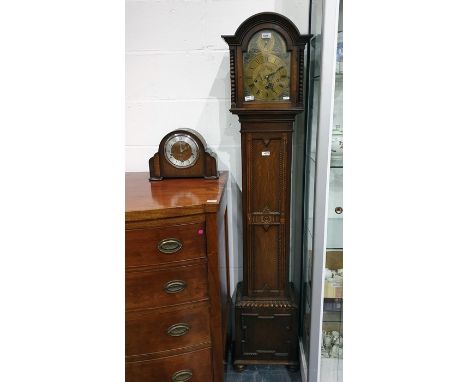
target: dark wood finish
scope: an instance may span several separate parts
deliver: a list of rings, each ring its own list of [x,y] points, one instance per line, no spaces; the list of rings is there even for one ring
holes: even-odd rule
[[[174,225],[170,227],[160,227],[152,229],[147,229],[127,230],[126,235],[126,267],[160,265],[174,263],[180,263],[189,260],[206,258],[205,227],[204,222],[196,222],[198,223]],[[181,242],[182,247],[174,253],[164,253],[158,248],[158,244],[166,239],[175,239]]]
[[[259,364],[265,363],[272,364],[297,365],[298,351],[297,341],[298,329],[298,306],[296,302],[292,284],[288,284],[288,299],[253,300],[247,296],[243,296],[241,282],[236,293],[236,342],[234,358],[234,365]]]
[[[187,369],[192,375],[190,382],[224,381],[223,379],[215,380],[213,376],[211,357],[211,350],[208,348],[201,350],[185,353],[175,356],[166,357],[148,361],[130,362],[126,363],[126,375],[125,382],[146,382],[144,381],[158,382],[173,381],[173,377],[176,373]]]
[[[289,231],[291,152],[291,131],[286,131],[261,133],[257,132],[249,133],[247,129],[252,126],[257,127],[258,123],[244,122],[242,126],[242,149],[244,158],[243,167],[243,196],[244,240],[244,252],[247,260],[244,267],[244,293],[252,298],[285,297],[289,270]],[[262,157],[262,151],[270,152],[270,156]]]
[[[206,142],[200,134],[194,130],[190,129],[178,129],[169,133],[161,140],[158,152],[154,154],[154,156],[149,159],[149,169],[150,175],[149,180],[154,181],[158,181],[164,178],[187,178],[200,177],[208,179],[213,179],[218,178],[217,163],[216,156],[212,151],[207,148]],[[164,154],[164,147],[167,140],[175,134],[183,134],[190,135],[197,143],[200,150],[200,155],[193,166],[186,168],[179,168],[175,167],[169,162],[167,160]]]
[[[264,12],[255,15],[244,21],[238,28],[234,35],[225,35],[221,37],[228,43],[230,51],[231,105],[231,110],[233,113],[244,112],[249,109],[256,110],[265,110],[292,111],[299,112],[303,110],[303,75],[304,57],[303,53],[305,45],[310,39],[312,35],[301,35],[296,26],[287,18],[279,14],[271,12]],[[263,29],[276,30],[284,39],[287,46],[287,50],[291,52],[291,70],[290,77],[291,79],[290,100],[286,102],[246,102],[243,97],[243,52],[247,51],[247,46],[251,37],[256,33]]]
[[[226,193],[225,188],[228,178],[228,172],[221,172],[219,179],[168,179],[161,182],[148,182],[148,173],[126,173],[126,381],[171,381],[176,372],[181,381],[192,373],[191,381],[224,381],[223,356],[228,345],[227,336],[230,305],[229,272],[227,245]]]
[[[207,303],[200,303],[189,306],[183,305],[157,310],[159,309],[134,312],[128,312],[126,316],[126,326],[125,330],[126,340],[126,350],[127,358],[136,355],[162,352],[166,353],[171,350],[206,344],[210,344],[210,329],[208,323],[210,319],[209,312],[209,307]],[[172,326],[174,331],[168,331]]]
[[[286,367],[289,371],[294,373],[298,371],[299,369],[299,365],[286,365]]]
[[[125,215],[126,227],[134,228],[140,226],[142,222],[151,220],[151,227],[162,227],[168,224],[161,219],[172,218],[178,218],[170,222],[182,222],[205,221],[204,214],[218,211],[220,202],[224,193],[228,177],[227,172],[220,172],[220,180],[180,179],[168,179],[153,186],[147,182],[148,173],[141,172],[139,173],[126,173],[126,210]],[[137,222],[140,224],[128,224]],[[201,215],[196,217],[191,215]]]
[[[295,25],[287,18],[276,13],[266,12],[252,16],[241,24],[233,36],[222,36],[229,45],[231,82],[231,112],[238,115],[241,126],[243,205],[244,255],[243,282],[239,284],[236,296],[236,323],[234,364],[237,370],[243,370],[243,365],[259,363],[283,364],[293,367],[298,365],[298,310],[292,286],[289,282],[290,212],[292,139],[295,116],[303,110],[304,47],[312,35],[301,35]],[[283,38],[290,56],[290,99],[278,101],[245,101],[244,96],[243,55],[247,50],[251,37],[261,30],[274,30]]]
[[[208,296],[207,277],[206,262],[193,264],[189,266],[180,266],[167,269],[158,269],[150,271],[126,272],[126,309],[137,309],[154,306],[160,306],[160,307],[196,301],[207,300]],[[179,281],[183,283],[183,289],[177,292],[168,292],[164,287],[172,281]]]

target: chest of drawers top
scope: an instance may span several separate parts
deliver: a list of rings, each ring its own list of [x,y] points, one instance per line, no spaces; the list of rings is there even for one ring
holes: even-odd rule
[[[219,179],[212,180],[187,178],[185,179],[166,179],[156,182],[148,182],[149,173],[145,172],[126,173],[125,212],[126,223],[141,220],[162,219],[180,216],[186,216],[200,214],[217,211],[224,192],[228,177],[228,173],[221,171]]]

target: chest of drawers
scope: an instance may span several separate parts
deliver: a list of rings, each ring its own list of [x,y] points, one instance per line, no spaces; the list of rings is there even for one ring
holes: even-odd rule
[[[167,179],[157,182],[148,182],[149,173],[126,173],[126,180],[125,267],[126,317],[125,321],[126,355],[126,382],[179,382],[183,381],[200,382],[223,382],[224,362],[226,356],[231,299],[227,237],[226,185],[228,178],[228,172],[221,172],[219,179],[214,180],[196,179]]]

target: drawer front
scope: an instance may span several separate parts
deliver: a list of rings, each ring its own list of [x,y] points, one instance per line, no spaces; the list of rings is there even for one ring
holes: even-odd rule
[[[209,308],[207,303],[199,303],[199,304],[180,306],[167,309],[160,309],[149,312],[131,312],[126,314],[126,355],[130,356],[134,355],[155,353],[163,351],[168,351],[203,344],[209,344],[210,340],[210,321]]]
[[[206,244],[204,223],[192,223],[159,228],[126,230],[126,268],[131,267],[155,265],[159,265],[193,259],[201,258],[206,256]]]
[[[207,276],[206,263],[194,265],[174,267],[162,270],[141,271],[127,272],[125,289],[126,293],[126,310],[167,306],[193,301],[198,301],[208,298],[207,285]]]
[[[130,362],[126,364],[126,382],[182,382],[186,381],[193,382],[212,382],[211,352],[210,348],[170,357],[161,358],[156,360],[140,362]]]

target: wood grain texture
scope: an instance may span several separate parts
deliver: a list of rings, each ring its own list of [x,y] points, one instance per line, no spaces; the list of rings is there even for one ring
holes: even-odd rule
[[[297,114],[303,112],[304,60],[304,48],[312,35],[301,35],[295,25],[288,18],[276,13],[264,12],[255,15],[244,21],[232,36],[222,36],[229,45],[230,57],[231,86],[235,89],[231,93],[231,112],[239,116],[241,126],[243,227],[244,234],[243,253],[243,282],[238,286],[239,292],[236,296],[235,364],[240,371],[248,363],[280,363],[292,366],[298,365],[297,310],[289,280],[291,170],[293,125]],[[280,35],[284,41],[290,57],[290,81],[289,98],[276,101],[244,99],[244,67],[243,58],[251,40],[258,32],[271,30]],[[268,75],[259,71],[260,83],[268,80]]]
[[[229,287],[229,265],[227,250],[227,205],[225,188],[228,178],[228,172],[222,172],[219,179],[212,180],[198,179],[166,179],[156,182],[148,182],[148,173],[126,173],[126,381],[148,382],[170,380],[179,371],[187,377],[187,369],[192,373],[191,381],[216,382],[224,380],[224,357],[228,345],[229,317],[231,302]],[[168,336],[165,332],[172,327],[174,333],[185,332],[180,336]],[[168,284],[177,287],[168,289]]]
[[[160,269],[149,271],[127,272],[125,281],[126,289],[126,310],[141,309],[147,307],[160,307],[184,303],[192,301],[208,300],[208,294],[206,262],[188,266],[179,266],[166,269]],[[185,283],[184,289],[176,293],[167,293],[164,288],[167,283],[177,280]]]
[[[128,362],[126,365],[126,375],[125,382],[171,382],[174,374],[179,371],[184,370],[189,370],[192,374],[191,382],[206,382],[210,381],[219,382],[223,380],[214,380],[212,375],[211,348],[199,350],[149,361],[135,362]]]
[[[206,245],[205,226],[204,222],[166,226],[150,229],[127,230],[125,237],[126,259],[126,267],[129,268],[139,266],[162,265],[163,264],[178,263],[192,259],[201,259],[206,257]],[[181,248],[173,253],[164,253],[157,246],[162,242],[169,239],[181,242]]]
[[[242,295],[241,282],[237,289],[235,307],[236,343],[234,355],[234,366],[240,366],[239,371],[241,371],[243,365],[254,364],[280,364],[292,366],[298,366],[298,308],[292,283],[288,285],[288,298],[284,300],[277,299],[263,300],[254,300],[247,296]]]
[[[151,353],[165,352],[166,353],[171,350],[185,348],[201,344],[210,345],[211,341],[210,336],[210,328],[208,324],[210,317],[208,303],[200,303],[189,305],[179,305],[174,307],[157,310],[130,312],[126,313],[126,326],[125,331],[126,339],[126,352],[127,356],[133,356],[141,354],[147,355]],[[185,334],[178,336],[171,336],[168,332],[169,328],[178,324],[187,326],[188,330]]]
[[[303,66],[304,64],[303,53],[305,46],[312,36],[307,34],[301,35],[296,26],[286,17],[277,13],[269,12],[264,12],[252,16],[246,20],[239,26],[234,35],[225,35],[221,36],[228,44],[231,52],[230,56],[231,78],[231,113],[240,114],[245,113],[246,110],[293,111],[300,112],[303,108],[303,77],[304,73]],[[247,47],[251,37],[263,29],[273,30],[279,33],[285,41],[288,50],[291,54],[290,93],[290,99],[286,102],[252,102],[244,100],[243,81],[244,76],[243,69],[243,53],[247,51]]]
[[[160,181],[166,178],[192,178],[196,177],[207,178],[218,178],[217,163],[216,157],[211,150],[207,148],[206,142],[202,136],[197,131],[187,128],[174,130],[164,136],[160,143],[158,152],[153,155],[149,160],[149,165],[150,179],[153,181]],[[199,150],[198,157],[195,161],[192,166],[183,168],[176,167],[168,161],[164,153],[167,140],[176,135],[180,135],[189,136],[195,142]],[[189,157],[184,158],[179,160],[185,160]]]
[[[228,175],[228,171],[221,171],[219,179],[212,180],[191,178],[185,179],[167,179],[157,182],[148,182],[149,173],[145,172],[126,173],[126,189],[125,216],[126,222],[165,218],[200,214],[208,212],[216,212],[221,199],[224,193]]]

